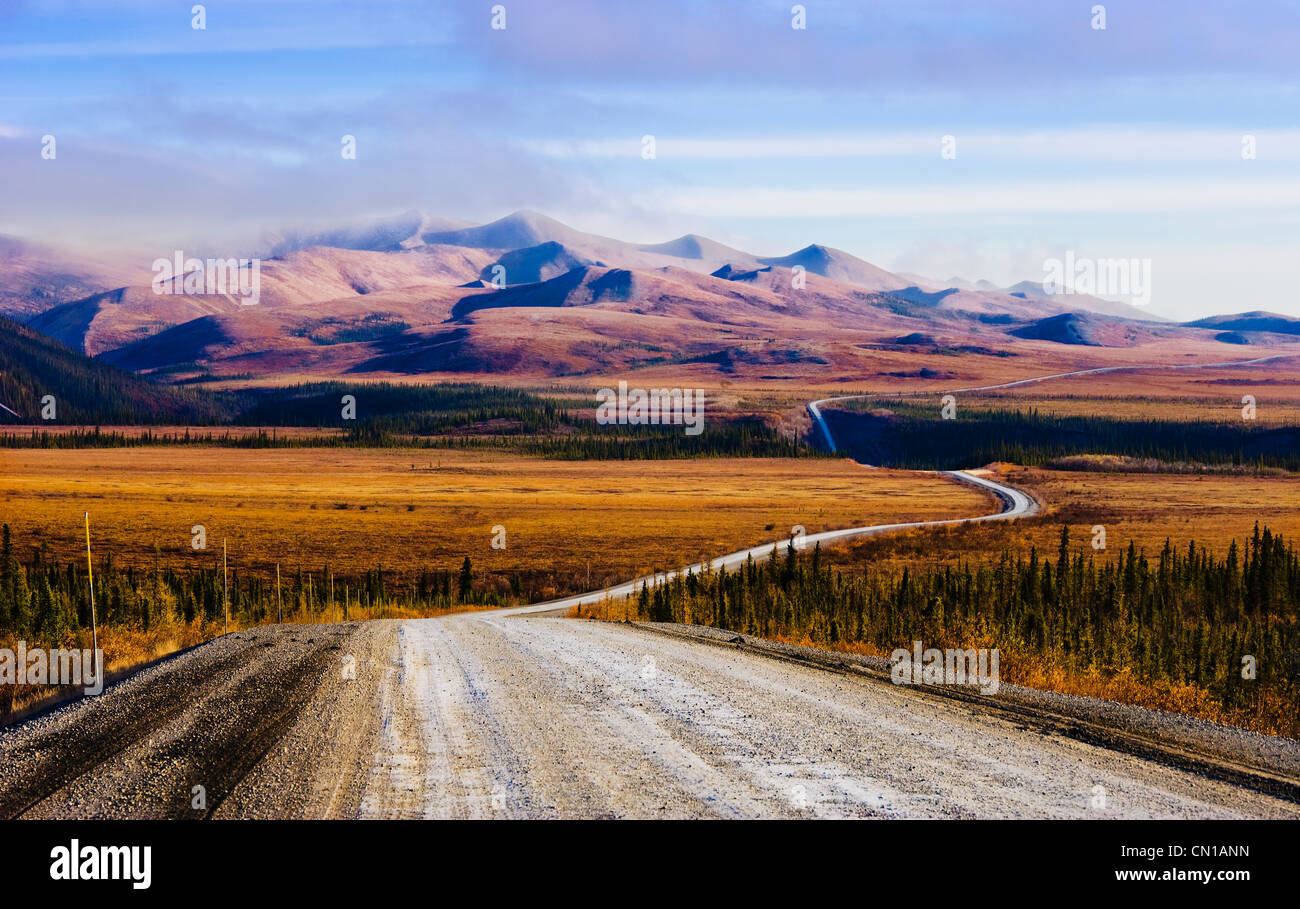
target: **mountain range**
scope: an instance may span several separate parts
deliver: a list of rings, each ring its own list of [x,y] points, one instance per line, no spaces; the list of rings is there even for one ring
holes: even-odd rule
[[[412,212],[322,231],[293,231],[271,238],[261,267],[258,305],[219,295],[154,293],[147,268],[91,257],[62,255],[51,247],[0,237],[0,313],[19,319],[34,331],[123,369],[179,379],[196,377],[456,373],[546,376],[595,374],[674,364],[762,378],[864,373],[880,352],[980,353],[1008,357],[1039,347],[1135,347],[1165,341],[1273,346],[1298,342],[1300,320],[1267,313],[1249,313],[1179,324],[1159,320],[1132,306],[1084,295],[1050,296],[1032,281],[1006,288],[954,278],[942,281],[895,274],[838,249],[813,243],[786,256],[760,257],[692,233],[660,244],[638,244],[582,232],[537,212],[521,211],[486,224],[469,224]]]

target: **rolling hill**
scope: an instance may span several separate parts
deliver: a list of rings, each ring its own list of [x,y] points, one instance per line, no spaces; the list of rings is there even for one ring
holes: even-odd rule
[[[758,262],[763,265],[789,268],[802,267],[809,273],[878,291],[902,289],[914,283],[908,279],[897,276],[842,251],[816,244],[812,244],[789,255],[778,257],[759,257]]]
[[[1220,331],[1243,332],[1259,332],[1288,335],[1300,335],[1300,319],[1293,318],[1278,314],[1260,311],[1255,311],[1237,314],[1214,316],[1187,323],[1191,327],[1216,329]]]
[[[481,272],[480,277],[484,282],[493,282],[500,268],[500,275],[506,284],[526,284],[544,281],[574,269],[586,266],[601,264],[554,241],[548,241],[537,245],[507,252]]]
[[[53,425],[115,423],[198,423],[214,421],[228,414],[222,402],[196,391],[158,385],[105,363],[86,356],[5,317],[0,317],[0,406],[0,424],[41,423],[42,399],[51,394],[54,398],[56,419],[49,422]]]
[[[151,285],[137,285],[95,295],[49,309],[29,321],[31,327],[91,356],[122,348],[174,326],[206,316],[310,306],[341,298],[362,297],[399,289],[417,297],[422,287],[435,294],[438,288],[474,280],[491,259],[481,251],[456,247],[405,250],[389,253],[314,247],[263,261],[260,274],[260,299],[257,306],[244,306],[235,296],[211,295],[157,294]]]
[[[1069,345],[1100,346],[1092,320],[1080,313],[1064,313],[1032,322],[1028,325],[1012,330],[1011,334],[1021,338],[1040,340],[1047,340]]]

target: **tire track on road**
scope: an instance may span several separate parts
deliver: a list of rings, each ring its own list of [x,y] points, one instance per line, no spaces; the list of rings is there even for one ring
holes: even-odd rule
[[[101,695],[69,703],[0,736],[0,817],[211,817],[300,717],[352,630],[348,628],[289,626],[272,640],[265,629],[235,633],[217,639],[107,689]],[[191,807],[192,787],[199,784],[205,792],[203,807]]]

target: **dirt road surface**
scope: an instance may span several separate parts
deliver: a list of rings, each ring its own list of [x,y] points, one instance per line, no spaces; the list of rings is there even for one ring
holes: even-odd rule
[[[1014,719],[882,681],[845,675],[633,626],[556,618],[469,613],[425,620],[328,626],[277,626],[240,632],[177,657],[118,685],[0,734],[0,812],[6,817],[578,818],[961,817],[1298,817],[1297,802],[1042,730]]]

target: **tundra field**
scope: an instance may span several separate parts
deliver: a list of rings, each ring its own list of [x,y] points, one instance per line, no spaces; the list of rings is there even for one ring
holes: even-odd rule
[[[561,461],[487,452],[329,449],[160,448],[0,451],[0,505],[23,559],[34,546],[65,562],[84,553],[82,514],[90,510],[95,553],[124,566],[210,567],[226,537],[231,567],[262,572],[333,565],[336,571],[455,569],[466,555],[484,572],[527,571],[556,579],[534,592],[543,598],[585,588],[589,568],[592,588],[787,535],[795,525],[811,533],[840,527],[973,516],[992,509],[989,497],[925,471],[867,470],[847,460],[721,459],[592,462]],[[1048,507],[1035,519],[921,531],[857,541],[826,553],[834,561],[869,553],[873,559],[935,563],[1002,550],[1055,549],[1061,524],[1070,524],[1077,547],[1090,548],[1091,527],[1103,525],[1111,548],[1132,541],[1149,551],[1194,540],[1216,549],[1247,538],[1257,521],[1290,538],[1300,538],[1300,477],[1289,475],[1211,475],[1137,471],[1121,462],[1117,470],[1055,470],[995,464],[997,478],[1031,492]],[[207,531],[206,552],[192,547],[195,524]],[[496,525],[506,527],[505,550],[491,547]]]
[[[1258,523],[1291,540],[1300,539],[1300,476],[1251,476],[1050,470],[999,464],[991,472],[997,479],[1031,493],[1048,505],[1040,515],[1019,521],[977,524],[854,541],[826,552],[832,564],[870,562],[903,565],[942,564],[964,558],[998,555],[1002,551],[1056,553],[1062,525],[1069,526],[1072,551],[1103,557],[1132,542],[1152,557],[1169,541],[1184,551],[1189,542],[1224,552],[1232,542],[1245,543]],[[1106,550],[1093,548],[1093,527],[1104,526]]]
[[[561,461],[487,452],[341,449],[248,449],[163,446],[125,449],[9,450],[0,453],[0,511],[25,559],[32,546],[48,545],[50,555],[66,561],[84,554],[82,513],[90,511],[96,557],[110,556],[121,566],[211,567],[226,538],[232,568],[262,572],[316,571],[327,564],[337,573],[359,573],[380,567],[398,574],[433,568],[456,570],[467,555],[481,573],[520,571],[533,579],[532,600],[605,585],[786,536],[798,525],[808,533],[849,526],[979,515],[995,508],[990,497],[936,475],[920,483],[912,471],[868,471],[845,459],[702,459],[641,461]],[[192,527],[206,528],[207,551],[192,548]],[[505,548],[492,548],[497,525],[505,528]]]
[[[575,461],[490,451],[308,447],[261,449],[192,445],[134,448],[0,449],[0,512],[24,561],[37,546],[65,562],[83,550],[81,514],[90,511],[96,553],[122,566],[212,567],[226,538],[231,568],[259,572],[331,569],[344,575],[381,567],[399,573],[435,568],[455,569],[467,555],[482,573],[520,573],[528,579],[524,597],[536,600],[592,588],[783,536],[797,524],[809,533],[846,526],[974,515],[990,509],[987,496],[939,477],[919,483],[914,471],[866,470],[848,460],[748,458]],[[1073,524],[1075,545],[1085,545],[1085,531],[1104,524],[1111,547],[1133,540],[1149,550],[1194,539],[1213,548],[1248,536],[1257,520],[1291,539],[1300,531],[1300,476],[1280,469],[1206,473],[1139,458],[1092,455],[1054,459],[1048,468],[997,464],[1001,477],[1036,494],[1046,508],[1038,518],[858,541],[850,551],[900,563],[1055,546],[1060,523]],[[1300,426],[1300,378],[1293,358],[1246,367],[1103,373],[958,396],[958,420],[996,409],[1133,420],[1210,421],[1241,425],[1241,395],[1255,395],[1259,430]],[[809,433],[805,403],[816,392],[726,380],[708,390],[711,413],[758,417],[781,433]],[[274,431],[284,440],[337,439],[340,429],[285,426]],[[906,398],[903,413],[926,414],[928,397],[960,383],[949,380]],[[578,385],[530,385],[533,394],[581,399]],[[124,435],[184,433],[177,427],[104,427]],[[254,426],[195,428],[236,439],[261,431]],[[206,552],[191,547],[194,525],[207,531]],[[1016,380],[1019,370],[1010,370],[973,383]],[[504,549],[491,546],[498,524],[506,528]],[[883,396],[890,380],[880,376],[870,384]],[[934,380],[910,378],[912,389]]]

